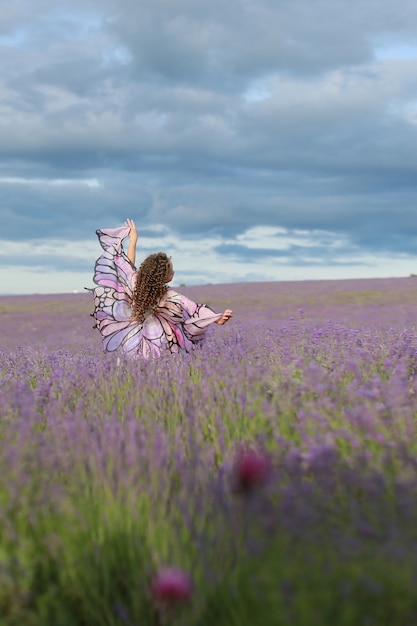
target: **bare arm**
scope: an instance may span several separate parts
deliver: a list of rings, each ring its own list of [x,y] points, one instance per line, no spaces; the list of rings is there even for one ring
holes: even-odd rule
[[[214,323],[216,323],[220,325],[223,325],[228,322],[231,317],[233,316],[232,310],[228,309],[226,309],[223,314],[221,318]]]
[[[127,252],[127,256],[131,263],[135,265],[136,252],[136,248],[138,236],[135,224],[133,220],[127,218],[126,225],[130,227],[129,238],[130,239],[129,246]]]

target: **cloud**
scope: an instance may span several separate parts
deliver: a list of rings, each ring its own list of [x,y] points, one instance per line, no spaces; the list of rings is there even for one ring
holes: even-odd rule
[[[79,186],[77,185],[85,186],[92,189],[101,187],[101,185],[97,179],[49,179],[51,180],[36,178],[32,179],[28,178],[10,177],[0,177],[0,186],[9,184],[12,185],[20,185],[41,186],[43,185],[57,187],[73,185]]]
[[[116,34],[132,55],[134,71],[160,77],[165,81],[215,85],[226,90],[239,89],[245,80],[276,71],[299,76],[320,74],[324,71],[370,62],[374,55],[373,44],[383,32],[394,36],[415,35],[411,25],[417,16],[417,12],[410,2],[406,4],[400,15],[393,1],[380,2],[376,12],[374,2],[366,1],[352,9],[351,3],[341,0],[334,2],[322,0],[313,3],[306,1],[279,3],[269,0],[246,2],[242,0],[230,0],[226,5],[219,0],[208,3],[184,1],[173,3],[157,0],[151,4],[144,2],[133,3],[129,0],[117,0],[117,15],[110,21],[109,30]],[[115,11],[115,2],[107,5]]]
[[[391,255],[389,260],[378,252],[366,253],[356,247],[346,238],[341,238],[335,233],[320,231],[288,231],[284,229],[254,227],[225,242],[218,236],[208,236],[197,239],[184,239],[175,235],[163,224],[141,231],[137,255],[137,266],[150,253],[163,250],[172,257],[175,270],[174,285],[255,281],[292,280],[302,280],[322,278],[348,278],[359,269],[362,275],[370,277],[413,274],[413,257],[403,252]],[[0,241],[0,280],[3,293],[19,293],[28,285],[33,292],[58,292],[78,290],[93,286],[92,279],[94,263],[102,251],[97,240],[88,239],[77,242],[64,242],[59,239],[39,239],[21,242]]]
[[[289,273],[307,263],[321,272],[327,263],[345,266],[356,275],[389,267],[389,259],[398,259],[397,269],[410,263],[416,248],[415,206],[416,202],[417,70],[416,4],[405,2],[400,9],[394,0],[364,1],[353,10],[348,0],[298,0],[289,4],[265,0],[166,1],[98,0],[51,3],[46,0],[22,0],[5,8],[0,17],[0,45],[3,71],[0,80],[0,203],[1,237],[7,244],[30,244],[40,257],[39,241],[61,242],[44,253],[40,267],[65,267],[58,249],[67,250],[67,274],[87,266],[67,248],[94,239],[95,228],[120,225],[128,217],[135,217],[142,232],[164,227],[163,243],[170,239],[195,269],[195,263],[187,256],[194,243],[211,246],[222,280],[241,280],[268,273],[268,259],[279,259]],[[202,267],[188,274],[184,266],[184,276],[212,283],[211,273]],[[283,249],[268,229],[282,229],[292,241]],[[337,252],[323,233],[343,243]],[[298,231],[308,232],[308,247]]]

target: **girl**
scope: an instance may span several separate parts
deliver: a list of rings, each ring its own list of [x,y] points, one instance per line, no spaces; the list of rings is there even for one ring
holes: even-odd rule
[[[145,358],[158,357],[165,353],[187,352],[202,341],[209,326],[214,323],[224,325],[232,316],[232,311],[227,309],[221,314],[217,314],[204,304],[197,304],[167,286],[173,278],[174,272],[170,258],[163,252],[149,255],[137,270],[135,266],[136,250],[138,236],[134,221],[129,218],[122,228],[96,230],[101,245],[104,251],[95,264],[94,281],[98,286],[92,290],[95,300],[95,309],[92,315],[96,321],[95,327],[102,333],[104,350],[111,352],[119,350],[126,354]],[[126,255],[123,249],[123,242],[129,235],[130,241]]]

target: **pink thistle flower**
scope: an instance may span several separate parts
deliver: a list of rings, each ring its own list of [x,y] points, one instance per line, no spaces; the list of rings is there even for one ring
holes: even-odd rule
[[[270,460],[264,452],[249,449],[245,449],[239,453],[235,463],[235,477],[238,491],[243,492],[248,492],[253,490],[253,488],[260,486],[266,483],[271,473],[271,465]]]
[[[174,603],[183,602],[190,600],[192,593],[192,582],[190,577],[187,573],[180,569],[175,567],[164,567],[156,574],[152,581],[151,588],[153,597],[156,601],[174,604]]]

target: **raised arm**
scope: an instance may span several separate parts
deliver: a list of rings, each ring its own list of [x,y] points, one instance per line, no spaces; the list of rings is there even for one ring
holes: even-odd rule
[[[130,241],[129,246],[127,252],[127,256],[131,263],[135,265],[136,252],[136,248],[138,236],[135,224],[133,220],[127,218],[126,225],[130,227],[129,236]]]

